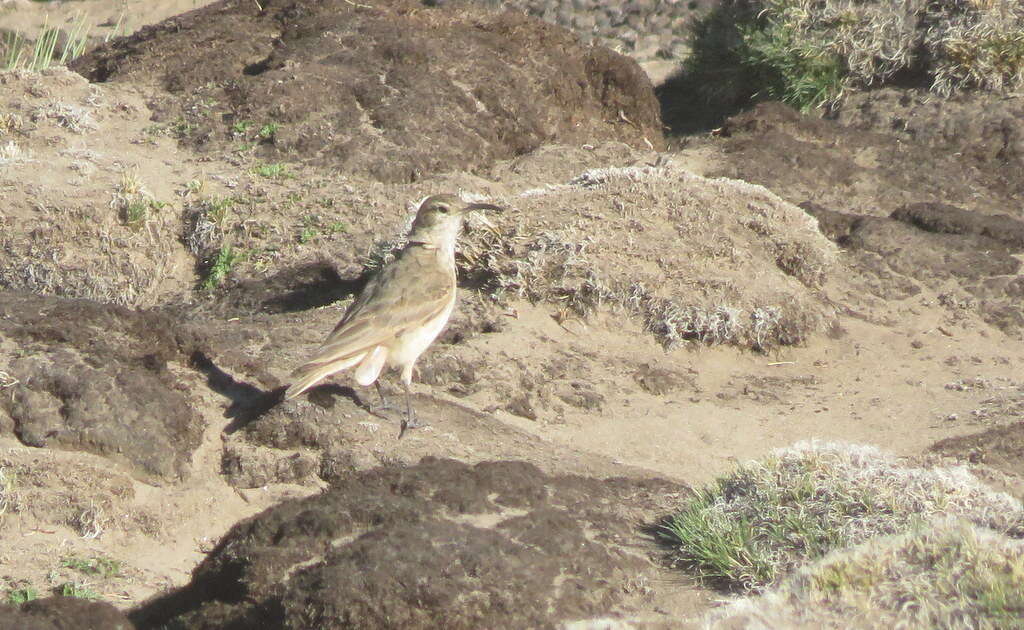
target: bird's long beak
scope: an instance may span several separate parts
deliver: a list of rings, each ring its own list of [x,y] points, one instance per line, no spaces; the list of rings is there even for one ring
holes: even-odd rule
[[[501,212],[504,211],[504,208],[493,204],[483,203],[472,203],[467,205],[464,209],[465,211],[480,210],[488,210]]]
[[[470,203],[462,211],[468,213],[480,210],[487,210],[503,212],[504,208],[496,205],[485,203]],[[475,221],[483,225],[493,234],[497,235],[498,231],[496,226],[488,220],[485,214],[477,212],[472,215]]]

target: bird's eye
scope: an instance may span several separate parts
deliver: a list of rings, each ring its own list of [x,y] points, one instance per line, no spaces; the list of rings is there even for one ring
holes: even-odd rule
[[[445,214],[449,212],[449,207],[445,205],[439,205],[437,208],[439,212],[444,213],[446,213]]]

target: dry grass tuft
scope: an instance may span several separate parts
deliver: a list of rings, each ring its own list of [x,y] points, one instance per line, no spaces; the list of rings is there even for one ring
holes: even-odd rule
[[[729,180],[710,180],[676,169],[655,166],[588,170],[565,185],[526,191],[516,201],[519,211],[492,217],[496,225],[482,229],[470,226],[461,243],[460,272],[463,282],[498,301],[521,299],[558,305],[562,310],[583,318],[604,307],[632,315],[668,349],[687,341],[705,345],[732,344],[760,351],[801,343],[825,324],[824,308],[813,294],[825,281],[834,258],[834,246],[820,235],[813,219],[763,188]],[[542,224],[530,222],[531,208],[538,208],[538,214],[549,214],[552,207],[566,209]],[[392,251],[399,243],[389,242],[382,251]]]
[[[660,88],[672,95],[673,109],[668,115],[682,129],[713,125],[755,100],[776,99],[806,111],[819,106],[835,106],[847,92],[893,83],[917,84],[945,97],[968,89],[1008,93],[1024,90],[1024,2],[1012,0],[729,0],[722,2],[694,25],[692,55],[685,61],[682,73]]]

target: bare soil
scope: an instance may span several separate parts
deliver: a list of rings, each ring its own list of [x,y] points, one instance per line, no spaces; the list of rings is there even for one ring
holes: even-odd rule
[[[554,27],[476,7],[416,8],[407,3],[331,3],[367,40],[314,44],[332,18],[307,3],[223,3],[99,50],[77,67],[100,84],[65,70],[0,74],[0,531],[4,589],[34,587],[45,596],[65,582],[83,583],[145,628],[167,620],[200,629],[272,619],[279,627],[480,626],[553,627],[572,622],[631,624],[639,628],[694,627],[719,595],[665,568],[645,528],[679,505],[693,488],[751,458],[806,438],[875,444],[900,456],[965,462],[991,483],[1024,498],[1024,448],[1021,444],[1024,208],[1004,154],[978,151],[968,159],[940,143],[806,117],[771,103],[732,118],[721,130],[660,150],[652,88],[630,60],[584,47]],[[340,377],[291,402],[280,402],[290,372],[322,341],[366,278],[368,261],[396,244],[419,198],[448,190],[488,198],[508,211],[467,228],[460,254],[460,302],[449,328],[419,364],[414,403],[428,426],[397,440],[398,410],[378,410],[376,395]],[[379,78],[369,68],[400,43],[415,62],[441,41],[480,47],[479,74],[467,58],[426,79],[423,66],[390,68],[438,99],[417,110],[408,102],[346,101]],[[378,145],[342,124],[360,150],[332,154],[342,141],[310,132],[331,110],[346,115],[391,111]],[[477,82],[508,107],[452,118],[457,82]],[[63,562],[70,557],[110,557],[121,564],[114,575],[84,575]],[[356,77],[339,88],[328,60],[347,49]],[[527,74],[487,79],[506,54],[523,60]],[[241,254],[215,288],[206,283],[225,248]],[[252,37],[218,31],[217,14],[251,21]],[[384,15],[421,30],[415,38],[383,33]],[[279,121],[272,141],[234,124]],[[429,148],[459,128],[474,130],[435,156]],[[544,133],[500,126],[548,117]],[[24,623],[25,608],[0,611],[1,623]],[[302,107],[293,118],[271,111],[285,101]],[[190,111],[208,81],[211,107]],[[260,174],[269,162],[285,164],[284,174]],[[536,96],[555,83],[557,102]],[[156,2],[154,15],[184,7]],[[83,612],[105,620],[109,607]]]

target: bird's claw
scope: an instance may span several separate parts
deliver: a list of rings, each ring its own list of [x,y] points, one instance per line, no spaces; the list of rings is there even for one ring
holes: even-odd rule
[[[407,430],[427,427],[429,424],[419,422],[418,419],[414,416],[412,417],[403,418],[401,425],[399,436],[399,440],[403,437]]]

